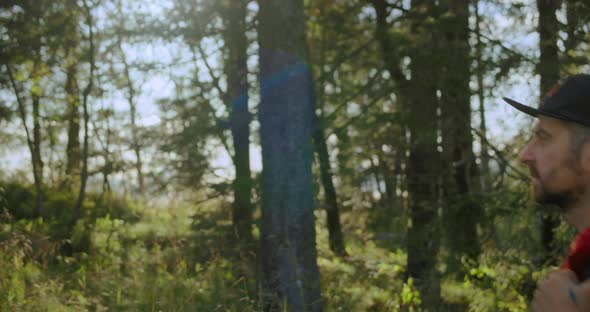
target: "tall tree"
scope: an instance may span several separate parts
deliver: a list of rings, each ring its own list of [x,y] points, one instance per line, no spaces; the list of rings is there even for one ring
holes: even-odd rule
[[[326,121],[324,117],[324,106],[325,96],[324,92],[325,86],[325,78],[327,75],[325,63],[324,26],[321,20],[318,24],[319,31],[318,38],[319,43],[317,48],[319,56],[317,60],[314,61],[319,69],[319,79],[315,79],[317,87],[314,92],[316,95],[316,112],[314,115],[314,121],[313,140],[315,152],[317,154],[320,170],[321,180],[324,192],[326,211],[326,216],[329,238],[329,245],[331,250],[338,255],[346,255],[344,240],[340,222],[340,210],[335,186],[333,180],[333,173],[330,162],[330,158],[324,130]],[[319,17],[322,18],[327,10],[327,1],[318,1]]]
[[[66,151],[66,184],[71,187],[73,181],[79,177],[81,161],[81,154],[79,134],[80,130],[80,92],[78,82],[78,71],[79,55],[78,51],[80,43],[78,28],[78,7],[75,0],[67,0],[66,20],[67,26],[70,30],[64,38],[65,61],[66,73],[67,77],[65,86],[67,109],[66,117],[68,122],[68,128],[67,135],[68,139]]]
[[[82,164],[80,185],[77,202],[72,217],[72,223],[75,223],[81,215],[82,206],[84,201],[86,190],[86,185],[88,177],[88,161],[89,139],[88,127],[89,121],[88,101],[94,87],[95,56],[94,29],[94,22],[90,7],[86,0],[83,0],[83,9],[85,14],[85,18],[88,28],[88,39],[89,45],[87,55],[90,68],[88,82],[83,91],[82,98],[82,104],[84,123],[84,131],[82,155]]]
[[[233,140],[234,152],[232,158],[235,168],[235,179],[233,183],[234,200],[233,205],[233,223],[235,235],[245,242],[250,242],[252,238],[251,230],[252,222],[253,206],[251,201],[252,185],[249,150],[250,140],[249,126],[251,117],[248,109],[247,52],[248,47],[246,17],[248,0],[235,0],[222,3],[225,26],[223,34],[226,50],[225,73],[227,85],[225,100],[230,112],[230,127]]]
[[[401,104],[402,118],[410,134],[409,151],[406,167],[406,186],[408,193],[408,206],[410,222],[407,232],[408,275],[413,278],[421,294],[423,307],[431,311],[440,309],[440,278],[436,266],[440,243],[439,234],[440,229],[438,217],[438,181],[440,169],[439,156],[437,149],[437,127],[424,127],[438,120],[437,112],[438,104],[437,90],[438,80],[436,73],[440,70],[440,60],[432,55],[430,51],[438,51],[439,37],[437,21],[437,4],[422,0],[412,0],[411,9],[407,14],[412,42],[412,46],[396,46],[389,33],[390,26],[388,22],[391,6],[384,0],[371,0],[376,13],[376,24],[375,33],[380,45],[385,66],[397,87],[398,100]],[[411,73],[411,80],[406,77],[402,64],[405,49],[412,60],[408,68]],[[392,6],[404,12],[405,9]]]
[[[439,38],[436,21],[437,10],[436,5],[429,1],[421,0],[411,0],[411,31],[415,41],[412,51],[412,57],[410,67],[412,77],[405,109],[406,120],[410,136],[409,156],[407,170],[407,187],[409,195],[409,208],[411,223],[407,235],[408,263],[408,274],[413,277],[421,294],[423,308],[433,312],[440,308],[440,279],[436,264],[440,242],[439,235],[440,229],[438,217],[438,198],[439,154],[437,150],[437,134],[436,127],[424,127],[437,119],[437,76],[440,60],[432,56],[431,51],[437,51]]]
[[[386,0],[370,0],[376,14],[375,36],[378,42],[385,69],[386,69],[394,84],[397,97],[397,111],[407,112],[407,108],[410,97],[410,80],[405,76],[402,61],[405,56],[408,56],[409,48],[407,37],[399,34],[393,36],[390,31],[393,26],[388,22],[388,18],[391,14],[392,8],[401,12],[401,16],[408,13],[403,7],[391,6]],[[398,186],[398,178],[403,174],[397,174],[401,171],[401,164],[407,160],[404,159],[408,148],[405,144],[406,118],[399,118],[399,114],[392,114],[395,118],[389,118],[398,125],[387,130],[393,138],[391,141],[395,147],[395,160],[393,165],[389,165],[383,161],[378,163],[383,167],[382,171],[386,174],[385,183],[385,188],[388,201],[388,206],[393,207],[397,204],[396,193]],[[380,145],[378,155],[384,154]]]
[[[259,2],[259,33],[261,100],[259,112],[263,168],[262,177],[262,211],[260,236],[262,277],[262,298],[264,311],[277,311],[285,309],[296,311],[321,311],[322,307],[319,274],[316,258],[316,251],[312,191],[312,148],[311,144],[313,111],[313,84],[307,64],[307,53],[305,31],[305,18],[302,0],[282,1],[264,0]]]
[[[342,233],[340,221],[340,211],[338,203],[336,189],[333,182],[333,175],[330,163],[328,149],[325,138],[323,125],[321,119],[316,116],[313,134],[313,140],[319,163],[322,184],[324,189],[324,193],[326,205],[327,224],[328,228],[330,249],[335,253],[339,255],[344,255],[346,254],[344,242],[344,238]]]
[[[538,65],[538,72],[540,76],[540,92],[542,100],[549,91],[558,83],[559,79],[560,66],[559,59],[557,42],[559,37],[559,22],[556,16],[556,11],[561,7],[561,0],[537,0],[537,6],[539,13],[538,27],[540,50],[540,59]],[[554,249],[554,242],[555,238],[554,231],[558,224],[557,216],[545,215],[542,221],[542,245],[545,251],[544,260],[554,264],[556,261]]]
[[[129,107],[129,112],[131,136],[131,148],[135,156],[135,161],[134,165],[137,178],[137,192],[140,196],[144,194],[145,187],[144,178],[142,156],[141,150],[142,148],[139,137],[139,127],[137,124],[137,91],[131,76],[131,68],[127,60],[126,52],[123,50],[122,39],[119,35],[118,40],[118,47],[121,54],[121,60],[123,64],[123,74],[125,81],[124,83],[127,90],[127,100]]]
[[[44,76],[48,75],[47,65],[43,52],[47,50],[47,43],[52,41],[49,37],[50,30],[47,24],[46,14],[50,12],[42,10],[38,4],[31,1],[25,1],[18,3],[0,3],[10,13],[5,24],[10,40],[7,45],[10,49],[5,48],[3,52],[3,61],[9,77],[10,83],[16,97],[19,114],[27,137],[27,142],[31,156],[31,164],[36,194],[34,214],[39,217],[42,211],[44,166],[41,149],[42,145],[41,103],[43,95],[43,87],[42,83]],[[27,105],[27,98],[31,99],[33,127],[31,131],[27,125],[28,120]],[[24,83],[19,86],[19,82],[26,81],[30,87],[28,91],[29,97],[24,96],[26,89]]]
[[[36,147],[28,126],[27,125],[27,114],[24,100],[18,87],[10,64],[5,64],[10,81],[16,97],[19,114],[26,134],[27,145],[31,154],[31,160],[34,183],[36,191],[35,198],[35,213],[38,217],[42,210],[43,193],[42,186],[42,172],[38,166],[36,158]]]
[[[37,176],[35,183],[37,191],[37,193],[42,193],[41,188],[44,184],[43,180],[44,172],[44,163],[42,159],[41,146],[42,141],[41,130],[41,126],[40,105],[42,94],[41,79],[42,75],[41,70],[42,63],[41,48],[41,38],[37,37],[38,40],[35,44],[33,55],[33,62],[31,74],[32,86],[31,91],[33,126],[33,152],[32,157]],[[36,209],[35,210],[37,216],[41,216],[41,208],[40,197],[37,197]]]
[[[248,108],[248,69],[247,65],[249,41],[247,35],[248,31],[248,5],[250,1],[244,0],[231,1],[182,3],[177,1],[175,9],[170,12],[177,19],[184,19],[189,29],[179,32],[191,49],[196,68],[200,66],[198,62],[204,63],[210,77],[210,82],[200,78],[198,72],[193,81],[199,90],[198,98],[209,112],[216,124],[212,132],[219,140],[232,160],[235,171],[235,178],[232,184],[234,199],[232,205],[232,216],[233,236],[243,242],[252,242],[252,222],[254,209],[251,196],[253,187],[250,165],[250,129],[251,115]],[[208,60],[210,56],[203,48],[202,40],[206,38],[222,39],[223,45],[220,49],[223,53],[223,73]],[[222,111],[214,104],[220,100],[225,106]],[[225,77],[225,89],[222,83]],[[229,128],[230,137],[226,134]],[[212,31],[203,31],[208,28]]]
[[[452,271],[460,271],[461,265],[460,258],[465,255],[474,261],[479,254],[479,244],[476,228],[481,211],[481,205],[474,200],[473,195],[479,191],[480,182],[472,146],[473,139],[471,129],[470,82],[469,5],[469,0],[446,0],[440,2],[442,12],[439,23],[442,34],[441,38],[443,47],[441,54],[444,75],[441,80],[441,125],[443,156],[443,175],[444,179],[442,187],[445,199],[445,229],[447,230],[450,253],[450,264],[456,267]]]
[[[475,59],[477,63],[475,73],[477,84],[477,90],[476,92],[479,104],[479,119],[480,123],[479,127],[480,145],[480,157],[481,163],[480,167],[481,185],[483,191],[486,192],[490,190],[491,185],[491,181],[489,149],[487,139],[487,131],[485,111],[485,101],[484,80],[485,68],[483,56],[483,44],[481,30],[481,15],[479,9],[480,0],[475,0],[473,4],[474,9],[476,42],[475,47]]]

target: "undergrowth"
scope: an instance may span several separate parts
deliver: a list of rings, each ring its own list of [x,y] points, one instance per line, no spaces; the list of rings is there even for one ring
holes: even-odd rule
[[[0,294],[0,311],[259,311],[255,252],[237,252],[231,239],[230,211],[228,205],[221,202],[211,202],[195,206],[189,202],[148,209],[123,198],[106,199],[90,196],[83,219],[67,231],[58,229],[65,224],[57,217],[36,218],[14,217],[5,195],[0,204],[3,212],[0,225]],[[420,295],[406,272],[407,257],[403,245],[403,229],[386,237],[398,237],[392,242],[382,244],[383,235],[370,231],[366,226],[369,217],[367,211],[344,211],[342,216],[348,256],[338,257],[329,250],[324,210],[316,212],[317,250],[325,307],[326,311],[420,311]],[[487,246],[477,263],[464,261],[465,276],[447,276],[441,267],[443,305],[440,311],[526,311],[530,293],[543,272],[537,270],[523,249]],[[67,195],[55,195],[52,209],[57,210],[60,202],[68,205]]]

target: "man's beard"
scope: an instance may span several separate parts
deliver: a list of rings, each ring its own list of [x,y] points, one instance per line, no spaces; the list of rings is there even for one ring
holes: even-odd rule
[[[584,192],[584,187],[575,187],[568,189],[557,191],[549,191],[541,179],[535,167],[532,167],[532,176],[538,180],[537,190],[533,184],[533,197],[537,203],[542,204],[553,205],[559,207],[562,212],[566,213],[571,210]],[[547,180],[553,179],[553,175],[549,175],[546,179]],[[577,168],[568,168],[575,172]],[[537,192],[535,197],[535,190]]]
[[[560,208],[562,212],[567,213],[575,204],[578,200],[578,196],[576,196],[575,192],[571,190],[566,190],[558,192],[548,192],[541,184],[541,189],[538,193],[535,199],[536,202],[541,204],[554,205]]]

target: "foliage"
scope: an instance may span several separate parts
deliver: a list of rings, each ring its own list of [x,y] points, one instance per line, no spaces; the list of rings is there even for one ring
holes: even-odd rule
[[[54,238],[52,220],[11,218],[5,213],[0,229],[0,291],[7,294],[0,300],[0,310],[39,311],[100,310],[139,311],[148,310],[177,311],[259,311],[254,268],[248,265],[248,260],[231,248],[231,220],[229,207],[219,200],[204,204],[179,204],[148,209],[141,207],[131,208],[142,213],[128,219],[108,213],[86,214],[95,218],[90,228],[78,223],[72,240],[85,236],[92,241],[87,244],[88,248],[68,254],[64,248],[68,242]],[[319,209],[316,213],[318,260],[322,278],[322,285],[326,311],[419,311],[420,296],[411,279],[406,276],[406,255],[401,241],[382,244],[382,239],[367,227],[370,210],[344,212],[343,219],[349,257],[337,257],[329,248],[324,212]],[[535,248],[523,248],[532,242],[521,234],[535,226],[532,221],[537,217],[521,209],[520,216],[496,219],[496,226],[504,230],[488,242],[478,262],[464,262],[466,275],[462,276],[445,275],[442,285],[442,295],[449,310],[474,311],[525,311],[536,282],[551,268],[538,268],[534,262]],[[510,204],[510,195],[493,204],[517,209],[518,205]],[[569,228],[562,227],[559,236],[564,242],[572,238]],[[88,202],[86,207],[96,209],[102,206]]]
[[[137,221],[139,217],[139,212],[130,202],[119,196],[112,196],[108,194],[90,194],[83,208],[83,214],[92,219],[108,216],[128,221]],[[20,182],[0,182],[0,187],[5,191],[2,195],[7,207],[7,212],[16,219],[24,219],[33,217],[35,189],[32,185],[21,184]],[[67,190],[53,189],[48,187],[43,191],[46,195],[43,202],[43,208],[41,217],[47,220],[60,221],[65,224],[68,217],[72,215],[77,198],[74,192]]]

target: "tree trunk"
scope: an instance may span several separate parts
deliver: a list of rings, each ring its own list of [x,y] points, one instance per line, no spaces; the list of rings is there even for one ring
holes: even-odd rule
[[[93,21],[89,6],[85,0],[83,0],[83,4],[86,15],[86,21],[89,28],[89,49],[88,53],[90,70],[88,83],[83,92],[83,99],[82,103],[84,123],[84,132],[82,156],[82,165],[80,185],[77,202],[72,217],[72,224],[75,224],[77,220],[81,217],[81,212],[86,190],[86,184],[88,176],[88,146],[89,142],[88,127],[89,120],[88,103],[88,99],[92,91],[94,84],[95,56]]]
[[[42,210],[42,204],[43,194],[39,168],[37,167],[38,165],[35,154],[35,145],[27,123],[27,115],[25,106],[24,99],[21,98],[19,89],[15,81],[10,65],[5,64],[10,81],[16,97],[19,114],[25,130],[27,143],[31,156],[31,162],[33,174],[34,184],[36,189],[35,206],[35,212],[38,216]]]
[[[66,83],[65,87],[66,95],[67,110],[66,117],[68,121],[68,139],[66,151],[66,176],[65,185],[69,188],[73,186],[73,182],[80,176],[81,154],[79,134],[80,130],[80,113],[79,109],[80,103],[80,92],[78,82],[78,55],[76,51],[79,45],[78,29],[77,6],[75,1],[70,0],[67,2],[68,8],[71,12],[66,24],[73,29],[71,34],[69,34],[65,45],[66,53]]]
[[[558,49],[557,45],[559,28],[559,23],[556,16],[556,12],[561,5],[561,1],[557,0],[537,0],[537,6],[539,13],[538,30],[540,38],[540,60],[538,66],[538,70],[540,77],[540,92],[542,101],[545,96],[559,81],[559,72],[560,66],[558,56]],[[543,256],[545,264],[556,264],[554,241],[555,240],[554,229],[558,226],[558,221],[555,216],[547,215],[542,218],[542,227],[541,231],[542,237],[542,245],[545,253]]]
[[[412,0],[412,21],[411,30],[417,41],[412,51],[412,59],[410,67],[412,75],[410,94],[407,100],[408,105],[405,109],[407,125],[411,135],[407,173],[407,185],[409,196],[409,211],[411,222],[407,235],[408,263],[407,272],[415,281],[416,286],[420,290],[423,308],[429,311],[437,311],[440,307],[441,302],[440,293],[440,275],[436,267],[440,241],[440,230],[438,216],[438,190],[437,182],[439,174],[439,154],[437,150],[437,134],[436,127],[427,127],[437,120],[437,79],[435,73],[439,72],[439,61],[430,53],[439,49],[437,45],[438,36],[435,31],[435,25],[429,24],[427,17],[436,16],[436,12],[429,0]]]
[[[322,311],[322,302],[316,252],[312,186],[312,122],[314,110],[313,83],[307,65],[305,27],[305,19],[302,0],[290,1],[260,0],[259,5],[259,32],[261,99],[259,113],[263,168],[262,177],[262,203],[261,236],[262,302],[264,311]]]
[[[32,157],[34,165],[35,186],[37,194],[35,208],[35,214],[37,217],[41,216],[42,206],[43,167],[44,167],[41,154],[41,143],[42,139],[41,134],[40,113],[40,109],[41,87],[38,78],[40,75],[41,52],[40,50],[36,52],[32,73],[33,83],[31,92],[33,121],[33,152]]]
[[[396,190],[397,184],[397,180],[394,172],[386,161],[387,156],[383,154],[383,152],[379,150],[377,153],[379,164],[379,171],[382,173],[385,190],[384,191],[384,205],[391,216],[396,212],[397,202]]]
[[[252,222],[253,206],[251,202],[252,182],[250,164],[249,147],[250,143],[249,136],[250,114],[248,108],[247,53],[248,43],[246,35],[247,29],[246,24],[247,0],[235,0],[226,3],[225,14],[225,25],[224,38],[227,54],[226,58],[225,71],[227,82],[226,103],[230,112],[230,125],[234,149],[233,161],[235,168],[235,179],[233,185],[234,198],[232,214],[234,233],[237,238],[247,244],[252,243]]]
[[[438,196],[439,156],[437,149],[437,135],[435,127],[425,127],[437,120],[437,81],[435,73],[439,70],[439,62],[430,52],[438,50],[434,25],[427,25],[428,17],[435,15],[434,5],[424,0],[413,0],[409,17],[411,18],[411,30],[417,41],[412,50],[412,58],[410,66],[412,80],[407,80],[400,67],[401,58],[388,35],[388,6],[386,0],[370,0],[376,12],[376,37],[380,44],[385,66],[398,87],[403,123],[402,128],[407,128],[412,136],[408,147],[410,156],[406,161],[406,186],[409,196],[407,204],[410,218],[410,225],[407,232],[408,275],[413,278],[421,294],[423,308],[433,311],[440,309],[440,277],[436,267],[439,244]]]
[[[327,223],[329,235],[329,245],[331,250],[338,255],[346,255],[344,241],[340,223],[339,208],[336,190],[333,183],[332,177],[333,177],[327,146],[323,132],[323,126],[316,116],[315,129],[313,133],[313,139],[319,162],[320,171],[322,184],[324,189],[324,193],[326,204]]]
[[[392,41],[388,34],[388,30],[390,26],[387,21],[389,14],[387,1],[383,0],[371,0],[371,2],[376,14],[376,21],[375,36],[379,44],[383,61],[388,72],[392,78],[397,88],[397,93],[399,110],[402,114],[397,127],[392,130],[392,137],[396,136],[402,139],[397,139],[396,143],[395,162],[395,173],[399,178],[406,173],[398,174],[401,170],[401,163],[407,163],[406,155],[408,148],[405,142],[405,135],[407,131],[407,124],[406,115],[411,100],[410,87],[410,81],[406,79],[400,66],[401,60],[399,49],[394,46]],[[404,184],[399,182],[397,177],[390,178],[386,174],[386,194],[388,195],[387,206],[392,213],[394,208],[397,204],[396,191],[398,185],[405,189]],[[407,207],[407,202],[400,202],[402,208],[398,212],[405,212]],[[385,224],[389,224],[392,222],[386,221]]]
[[[67,161],[66,166],[66,174],[68,177],[68,184],[71,185],[71,178],[78,176],[80,172],[80,163],[81,155],[79,135],[80,129],[80,116],[79,107],[80,103],[79,98],[79,90],[77,82],[77,64],[69,64],[66,70],[67,74],[66,89],[68,129],[68,140],[66,152]]]
[[[441,16],[441,24],[440,29],[443,34],[442,38],[444,46],[443,51],[448,51],[443,54],[444,75],[441,81],[442,90],[441,107],[442,114],[441,123],[444,167],[443,176],[446,180],[443,184],[443,192],[445,200],[444,218],[450,252],[450,271],[460,272],[462,267],[461,257],[466,256],[475,261],[480,252],[476,228],[482,208],[472,197],[479,189],[480,181],[472,147],[470,93],[470,61],[469,30],[469,0],[446,0],[441,2],[441,6],[444,12]]]
[[[317,63],[319,70],[319,78],[316,82],[316,86],[313,91],[316,96],[316,113],[314,113],[314,123],[313,138],[314,148],[318,158],[322,187],[323,185],[326,210],[326,219],[329,237],[329,247],[335,254],[341,256],[346,255],[344,240],[341,228],[337,193],[333,181],[333,174],[330,162],[330,158],[325,136],[325,122],[323,114],[325,97],[324,88],[326,74],[325,67],[324,26],[319,26],[319,38],[318,61],[309,63]],[[322,1],[317,3],[320,16],[325,16],[327,1]]]
[[[127,100],[130,111],[131,143],[131,147],[134,153],[136,160],[134,165],[137,177],[137,194],[143,196],[145,190],[144,183],[144,177],[142,167],[143,167],[141,153],[141,146],[139,136],[139,131],[136,120],[137,118],[136,91],[131,75],[131,70],[127,60],[125,52],[122,46],[122,39],[119,35],[118,42],[118,47],[121,54],[122,62],[124,66],[125,83],[127,88]]]
[[[489,162],[490,161],[489,150],[487,139],[487,130],[485,112],[485,107],[484,103],[485,99],[485,95],[483,78],[485,73],[483,63],[483,45],[481,37],[479,6],[479,0],[476,0],[474,4],[475,24],[476,39],[475,56],[477,63],[476,75],[477,85],[477,95],[479,103],[479,115],[480,123],[479,128],[480,136],[480,143],[481,149],[480,154],[481,166],[480,164],[481,182],[481,187],[483,192],[489,192],[492,184]]]

